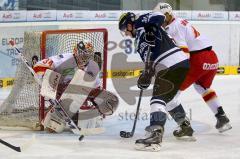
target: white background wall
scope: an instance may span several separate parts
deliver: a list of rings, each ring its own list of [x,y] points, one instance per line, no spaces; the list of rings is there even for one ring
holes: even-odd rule
[[[180,4],[180,9],[183,10],[203,10],[201,9],[215,11],[219,10],[220,11],[224,11],[225,9],[224,2],[222,3],[219,2],[218,4],[213,4],[208,1],[210,0],[194,0],[196,1],[184,0],[186,1],[181,1]]]

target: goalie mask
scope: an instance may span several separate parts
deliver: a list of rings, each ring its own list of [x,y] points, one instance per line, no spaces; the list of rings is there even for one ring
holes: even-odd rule
[[[92,44],[88,41],[80,41],[74,48],[73,52],[76,62],[78,66],[78,67],[82,69],[89,61],[94,59],[94,49]]]

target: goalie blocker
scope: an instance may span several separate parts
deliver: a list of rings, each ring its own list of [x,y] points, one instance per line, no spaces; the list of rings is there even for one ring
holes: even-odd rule
[[[76,118],[77,115],[78,121],[82,122],[80,121],[92,120],[95,125],[92,127],[97,127],[96,118],[101,118],[101,116],[105,116],[110,115],[117,109],[118,103],[118,99],[115,95],[110,92],[105,90],[101,90],[97,88],[95,90],[94,85],[96,81],[92,76],[82,70],[78,69],[75,73],[71,81],[63,93],[60,99],[60,102],[64,109],[68,114],[72,118]],[[45,73],[43,80],[43,84],[41,90],[41,95],[52,99],[57,96],[57,88],[59,79],[61,76],[60,74],[48,69]],[[53,106],[51,107],[43,121],[44,128],[50,132],[55,132],[60,133],[65,129],[66,125],[65,121],[62,119],[61,114],[56,111]],[[84,103],[87,101],[92,103],[92,107],[88,108],[84,107]],[[90,126],[85,124],[84,128],[88,128]],[[79,109],[81,105],[83,109]],[[81,126],[81,124],[77,125]]]

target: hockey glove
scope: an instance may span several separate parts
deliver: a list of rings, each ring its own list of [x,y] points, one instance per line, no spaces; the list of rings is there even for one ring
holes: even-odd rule
[[[156,38],[155,35],[157,31],[157,26],[152,24],[147,24],[144,26],[145,32],[145,39],[147,43],[151,46],[155,46],[155,42]]]
[[[138,88],[142,89],[146,89],[150,86],[152,77],[150,74],[151,73],[143,72],[140,76],[137,82],[137,84]]]

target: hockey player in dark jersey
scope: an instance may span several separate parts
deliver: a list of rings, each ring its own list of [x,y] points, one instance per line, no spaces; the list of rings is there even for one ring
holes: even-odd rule
[[[162,137],[164,132],[164,126],[167,118],[167,114],[165,106],[172,100],[177,93],[181,84],[185,78],[186,74],[189,69],[189,61],[187,55],[180,50],[169,37],[167,33],[161,28],[159,24],[163,23],[165,18],[164,14],[158,13],[150,13],[144,14],[138,17],[134,13],[128,12],[122,14],[119,20],[119,28],[125,35],[130,37],[135,38],[135,44],[136,50],[139,54],[143,62],[146,64],[145,69],[140,76],[137,84],[140,89],[147,89],[151,83],[153,77],[155,78],[152,96],[150,103],[151,110],[150,111],[150,125],[146,127],[145,131],[149,132],[149,137],[142,139],[136,140],[136,149],[141,150],[145,150],[156,151],[160,150],[160,145],[162,141]],[[180,106],[172,116],[179,118],[184,119],[185,115],[185,110]],[[190,137],[192,134],[189,134]]]

